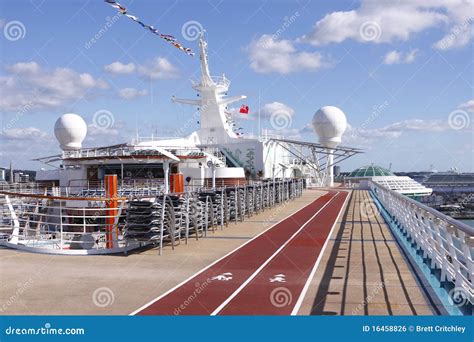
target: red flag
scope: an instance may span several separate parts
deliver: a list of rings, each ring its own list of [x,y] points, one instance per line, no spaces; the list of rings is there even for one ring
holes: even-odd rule
[[[240,107],[240,111],[238,111],[242,114],[248,114],[249,112],[249,107],[247,105],[243,105]]]

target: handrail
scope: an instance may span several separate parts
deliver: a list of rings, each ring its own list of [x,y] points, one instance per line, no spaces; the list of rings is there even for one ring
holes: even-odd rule
[[[231,83],[231,81],[223,75],[221,76],[211,76],[212,81],[214,82],[216,86],[221,86],[229,88]],[[202,87],[202,85],[201,80],[198,80],[190,79],[190,81],[193,87]]]
[[[448,281],[455,285],[448,295],[454,300],[458,300],[462,306],[465,299],[474,305],[474,291],[473,287],[474,281],[474,228],[445,215],[425,205],[369,180],[369,187],[386,211],[393,222],[407,238],[417,251],[422,250],[424,260],[429,260],[431,269],[440,269],[440,282]]]
[[[65,151],[59,156],[63,159],[104,158],[102,157],[116,158],[144,158],[149,157],[170,158],[163,154],[163,150],[172,151],[172,153],[180,158],[193,158],[193,154],[202,152],[202,149],[195,146],[155,145],[152,142],[162,141],[163,137],[158,140],[155,138],[146,139],[146,137],[138,137],[136,143],[138,144],[146,142],[150,142],[153,144],[145,145],[118,145],[106,148],[88,148],[72,151]],[[169,138],[171,140],[176,138]]]
[[[442,213],[428,206],[413,199],[391,190],[381,185],[370,182],[374,186],[386,191],[391,191],[391,195],[397,198],[407,202],[416,206],[426,211],[437,218],[448,222],[450,225],[454,226],[465,233],[469,235],[474,236],[474,228],[464,223]]]
[[[16,193],[12,192],[0,191],[0,194],[5,195],[9,195],[19,197],[26,197],[46,199],[55,200],[63,200],[96,201],[115,201],[113,200],[120,201],[125,201],[128,199],[125,197],[115,197],[111,198],[99,197],[72,197],[58,196],[54,196],[34,194]]]
[[[282,180],[253,182],[249,184],[226,186],[205,189],[204,187],[191,192],[169,194],[157,193],[147,198],[133,196],[112,198],[98,197],[70,197],[20,193],[8,191],[0,191],[0,203],[1,221],[10,227],[7,240],[8,246],[19,246],[34,247],[47,253],[53,243],[55,249],[67,254],[67,249],[107,250],[109,241],[106,233],[110,227],[109,218],[115,218],[113,227],[120,233],[112,238],[114,246],[125,247],[135,243],[159,243],[160,251],[165,241],[171,241],[172,248],[184,238],[188,239],[190,232],[198,236],[206,235],[208,230],[215,230],[218,224],[223,225],[233,221],[241,221],[257,212],[301,195],[303,190],[303,180],[286,179]],[[117,214],[111,214],[108,210],[117,210]],[[121,201],[119,205],[107,201]],[[79,205],[73,201],[83,201]]]

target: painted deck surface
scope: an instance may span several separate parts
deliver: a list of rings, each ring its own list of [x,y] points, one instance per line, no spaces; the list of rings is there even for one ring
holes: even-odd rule
[[[75,315],[79,314],[92,315],[128,315],[146,303],[169,290],[211,263],[225,255],[284,218],[324,195],[326,191],[304,191],[303,196],[254,215],[243,222],[231,223],[222,229],[219,227],[198,240],[191,237],[186,245],[183,240],[173,251],[170,245],[165,245],[161,257],[156,249],[143,251],[124,256],[61,256],[35,254],[0,247],[0,314],[5,315],[27,314],[38,315]]]
[[[331,191],[275,225],[243,246],[166,294],[135,313],[141,315],[163,315],[181,314],[188,315],[243,314],[291,314],[297,299],[300,295],[333,225],[347,196],[346,191]],[[289,301],[288,305],[278,305],[278,295],[286,295]],[[280,289],[281,294],[276,294],[280,283],[284,283],[286,287]]]

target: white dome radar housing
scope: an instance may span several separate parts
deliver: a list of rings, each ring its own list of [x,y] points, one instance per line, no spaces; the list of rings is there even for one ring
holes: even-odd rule
[[[54,132],[62,150],[77,150],[81,149],[83,140],[85,139],[87,132],[87,126],[83,118],[76,114],[68,113],[61,116],[56,122],[54,128]]]
[[[346,117],[342,110],[333,106],[324,106],[316,112],[313,117],[312,124],[315,131],[319,138],[319,142],[327,148],[331,149],[337,147],[341,142],[341,138],[347,126],[347,122]]]

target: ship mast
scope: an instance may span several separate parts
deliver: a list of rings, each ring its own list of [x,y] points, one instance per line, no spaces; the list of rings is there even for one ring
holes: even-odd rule
[[[209,69],[208,58],[207,47],[207,43],[204,38],[204,32],[201,32],[201,34],[199,40],[200,53],[201,69],[201,85],[205,87],[209,87],[215,85],[210,74]]]
[[[208,144],[213,143],[223,143],[238,137],[233,131],[232,127],[226,114],[226,109],[228,104],[245,99],[245,95],[229,97],[226,96],[231,82],[224,75],[217,77],[213,77],[210,75],[208,58],[207,43],[204,37],[204,32],[202,32],[199,39],[201,79],[199,82],[191,81],[193,89],[197,91],[200,99],[185,99],[171,98],[174,102],[191,105],[198,106],[200,113],[200,129],[198,133],[202,143]]]

